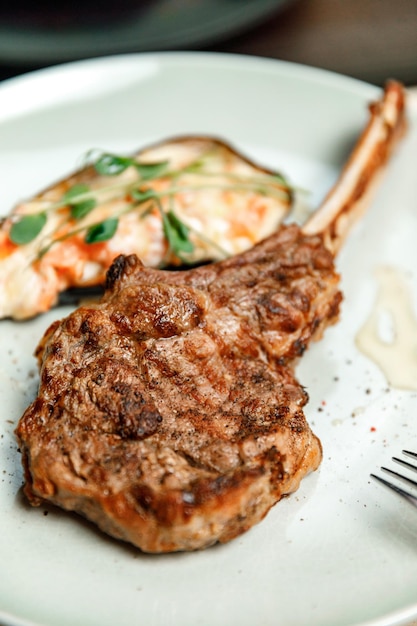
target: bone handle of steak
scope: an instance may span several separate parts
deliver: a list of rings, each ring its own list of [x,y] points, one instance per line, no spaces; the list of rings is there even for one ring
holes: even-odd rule
[[[370,120],[360,136],[336,183],[327,195],[319,208],[303,226],[303,233],[308,234],[322,233],[326,246],[332,253],[336,253],[343,242],[352,224],[362,214],[369,204],[380,177],[395,145],[404,133],[406,128],[405,105],[405,91],[402,85],[394,81],[389,81],[386,86],[381,99],[370,105]]]

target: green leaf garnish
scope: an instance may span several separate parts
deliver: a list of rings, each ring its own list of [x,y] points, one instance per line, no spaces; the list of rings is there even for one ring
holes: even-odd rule
[[[116,232],[119,222],[118,218],[109,218],[98,224],[93,225],[88,228],[85,236],[85,240],[88,244],[104,242],[112,238]]]
[[[31,242],[33,240],[39,235],[45,225],[47,220],[47,216],[45,212],[39,212],[41,213],[30,214],[22,216],[19,220],[13,223],[10,230],[9,236],[12,242],[18,245],[24,245]]]
[[[138,202],[136,203],[142,203],[148,200],[153,199],[157,197],[157,195],[153,189],[144,189],[146,190],[138,189],[133,189],[131,193],[132,198]]]
[[[152,163],[142,163],[135,161],[134,165],[140,176],[144,180],[150,180],[161,176],[168,171],[169,161],[165,161]]]
[[[95,197],[85,198],[90,193],[90,189],[88,185],[81,183],[80,184],[76,184],[69,188],[62,198],[62,204],[69,204],[71,217],[76,220],[79,220],[86,216],[97,204]]]
[[[119,175],[129,167],[135,167],[139,175],[142,180],[150,180],[160,176],[168,170],[169,161],[165,161],[152,163],[139,163],[135,158],[121,156],[108,153],[104,153],[98,158],[94,164],[94,166],[98,174],[106,176],[112,176]]]
[[[76,201],[78,197],[84,195],[90,191],[88,184],[78,183],[69,188],[63,195],[62,198],[63,203],[66,203],[70,204]]]
[[[174,169],[169,161],[141,162],[132,157],[94,151],[89,151],[88,162],[100,176],[113,177],[113,181],[101,181],[91,189],[86,183],[76,183],[57,199],[48,203],[42,212],[21,216],[16,215],[10,230],[10,239],[19,246],[28,243],[38,236],[46,224],[48,215],[56,213],[54,230],[46,235],[35,258],[40,259],[55,244],[83,233],[87,244],[104,242],[112,238],[116,232],[120,217],[135,210],[141,219],[145,219],[156,206],[160,212],[163,230],[170,251],[186,263],[187,255],[195,249],[194,241],[211,246],[224,256],[228,255],[218,245],[181,220],[176,212],[177,194],[196,194],[208,189],[241,193],[255,193],[272,197],[280,197],[289,203],[292,191],[287,182],[279,173],[258,173],[250,175],[229,171],[218,171],[209,151],[198,157],[192,162]],[[100,221],[99,213],[91,218],[90,225],[73,223],[81,220],[103,203],[111,212],[107,219]],[[153,186],[151,181],[164,177],[164,185]],[[129,167],[131,176],[116,178]]]
[[[91,212],[97,205],[97,201],[93,198],[87,200],[70,205],[70,212],[72,217],[76,220],[80,220]]]
[[[186,253],[190,253],[194,250],[194,246],[189,237],[189,232],[190,230],[187,225],[182,222],[174,212],[171,210],[166,213],[162,211],[163,230],[171,250],[179,256],[184,252]]]
[[[125,157],[112,154],[108,153],[103,153],[97,160],[94,164],[94,166],[98,174],[105,176],[112,176],[119,175],[129,167],[136,164],[134,159],[130,157]]]

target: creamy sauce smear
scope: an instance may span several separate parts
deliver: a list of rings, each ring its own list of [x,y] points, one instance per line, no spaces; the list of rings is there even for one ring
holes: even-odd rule
[[[413,309],[412,300],[403,276],[398,270],[390,267],[383,267],[376,272],[379,283],[379,290],[373,310],[370,316],[356,336],[356,344],[360,351],[374,361],[384,373],[389,383],[394,387],[407,390],[417,390],[417,322]]]

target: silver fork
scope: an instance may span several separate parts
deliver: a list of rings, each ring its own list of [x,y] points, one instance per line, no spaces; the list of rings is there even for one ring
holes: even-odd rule
[[[385,479],[371,473],[371,477],[393,490],[417,508],[417,492],[408,491]],[[397,478],[411,485],[417,489],[417,481],[385,467],[381,467],[382,470]],[[392,457],[392,460],[400,464],[404,467],[417,473],[417,466],[402,459],[397,457]],[[417,460],[417,453],[405,450],[403,450],[402,453]]]

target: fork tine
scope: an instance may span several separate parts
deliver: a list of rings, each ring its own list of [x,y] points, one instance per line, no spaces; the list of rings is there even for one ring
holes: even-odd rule
[[[394,484],[374,474],[371,474],[371,478],[372,477],[394,491],[405,499],[409,502],[414,506],[417,507],[417,497],[411,494]]]
[[[372,477],[391,489],[404,498],[413,505],[417,507],[417,496],[386,480],[374,474],[371,474]],[[417,481],[411,479],[386,467],[381,467],[382,470],[411,485],[417,488]],[[413,471],[417,471],[417,467],[414,465],[397,457],[391,457],[394,461]],[[417,459],[417,453],[411,451],[403,450],[402,453]]]
[[[402,450],[403,453],[414,458],[417,458],[417,453],[415,452],[404,450]]]
[[[397,457],[391,457],[393,458],[391,459],[407,468],[417,472],[417,466],[414,465]]]
[[[382,470],[414,486],[415,487],[417,487],[417,481],[415,481],[390,469],[385,467],[381,467]]]

